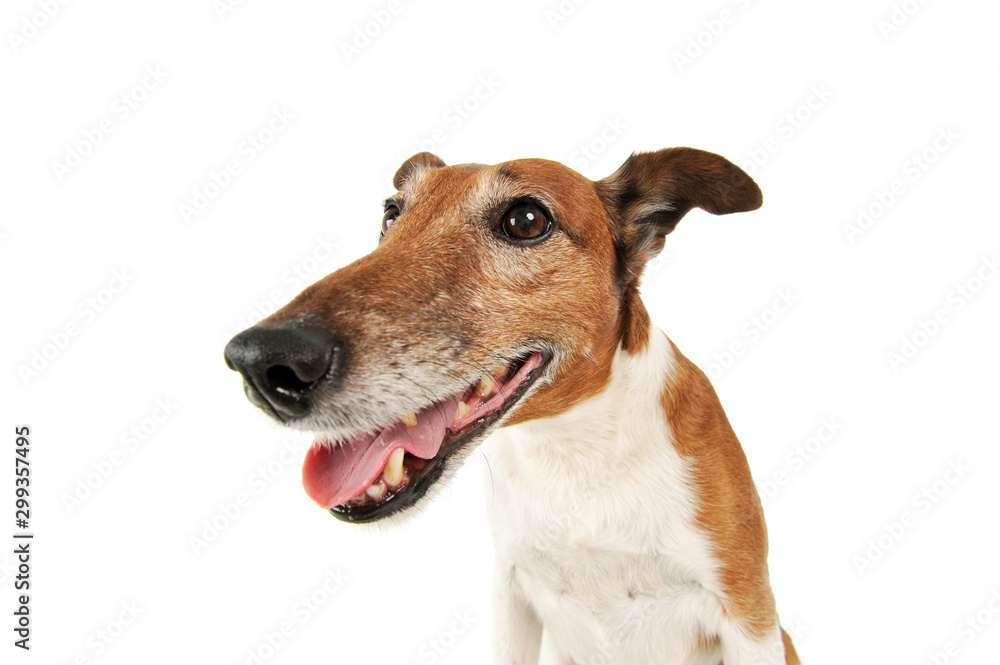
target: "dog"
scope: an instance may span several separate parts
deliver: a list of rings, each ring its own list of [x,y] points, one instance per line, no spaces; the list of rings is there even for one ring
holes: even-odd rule
[[[285,307],[232,339],[224,350],[227,365],[241,373],[249,400],[286,426],[319,433],[302,466],[306,494],[340,520],[355,523],[397,518],[434,491],[478,444],[489,436],[489,516],[496,552],[491,632],[495,664],[537,664],[545,633],[545,649],[559,665],[611,664],[763,665],[800,663],[793,646],[778,620],[768,572],[766,524],[745,456],[707,377],[652,323],[638,293],[642,271],[683,216],[696,207],[716,215],[753,211],[763,203],[759,187],[744,171],[717,154],[681,147],[632,154],[612,175],[594,182],[558,162],[538,159],[450,166],[426,151],[409,158],[395,174],[376,250],[306,288]]]

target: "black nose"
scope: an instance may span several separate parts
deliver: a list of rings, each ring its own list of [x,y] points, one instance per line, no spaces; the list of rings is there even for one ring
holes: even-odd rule
[[[227,366],[243,375],[246,394],[252,402],[281,421],[308,413],[311,408],[315,388],[330,374],[338,359],[338,346],[333,335],[321,327],[296,325],[254,326],[238,334],[227,345],[224,353]]]

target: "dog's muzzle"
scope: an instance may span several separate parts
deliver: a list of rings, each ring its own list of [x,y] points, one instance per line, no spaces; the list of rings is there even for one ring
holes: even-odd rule
[[[308,414],[313,405],[313,397],[319,384],[332,373],[337,364],[342,360],[343,353],[334,336],[327,330],[313,326],[285,324],[277,326],[254,326],[238,334],[227,344],[224,354],[228,367],[243,374],[245,392],[250,401],[282,422]]]

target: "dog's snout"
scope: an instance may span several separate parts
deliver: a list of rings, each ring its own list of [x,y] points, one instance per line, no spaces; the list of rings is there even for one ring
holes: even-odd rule
[[[227,366],[243,375],[247,394],[251,401],[281,420],[304,415],[310,410],[312,393],[322,380],[329,375],[339,359],[337,339],[325,328],[297,325],[254,326],[235,336],[226,346],[224,354]]]

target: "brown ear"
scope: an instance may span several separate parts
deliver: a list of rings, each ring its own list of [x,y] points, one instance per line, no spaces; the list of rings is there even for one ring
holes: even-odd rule
[[[624,281],[639,277],[646,262],[662,249],[666,235],[673,231],[680,219],[695,206],[717,215],[755,210],[762,205],[762,194],[756,183],[743,170],[719,155],[686,147],[679,147],[650,152],[632,154],[615,173],[597,182],[598,191],[613,220],[616,244],[620,259],[619,276]]]
[[[444,167],[445,163],[439,157],[429,152],[422,152],[412,156],[402,164],[393,177],[393,185],[398,190],[402,188],[403,184],[409,177],[416,168],[421,167],[426,167],[437,168]]]

